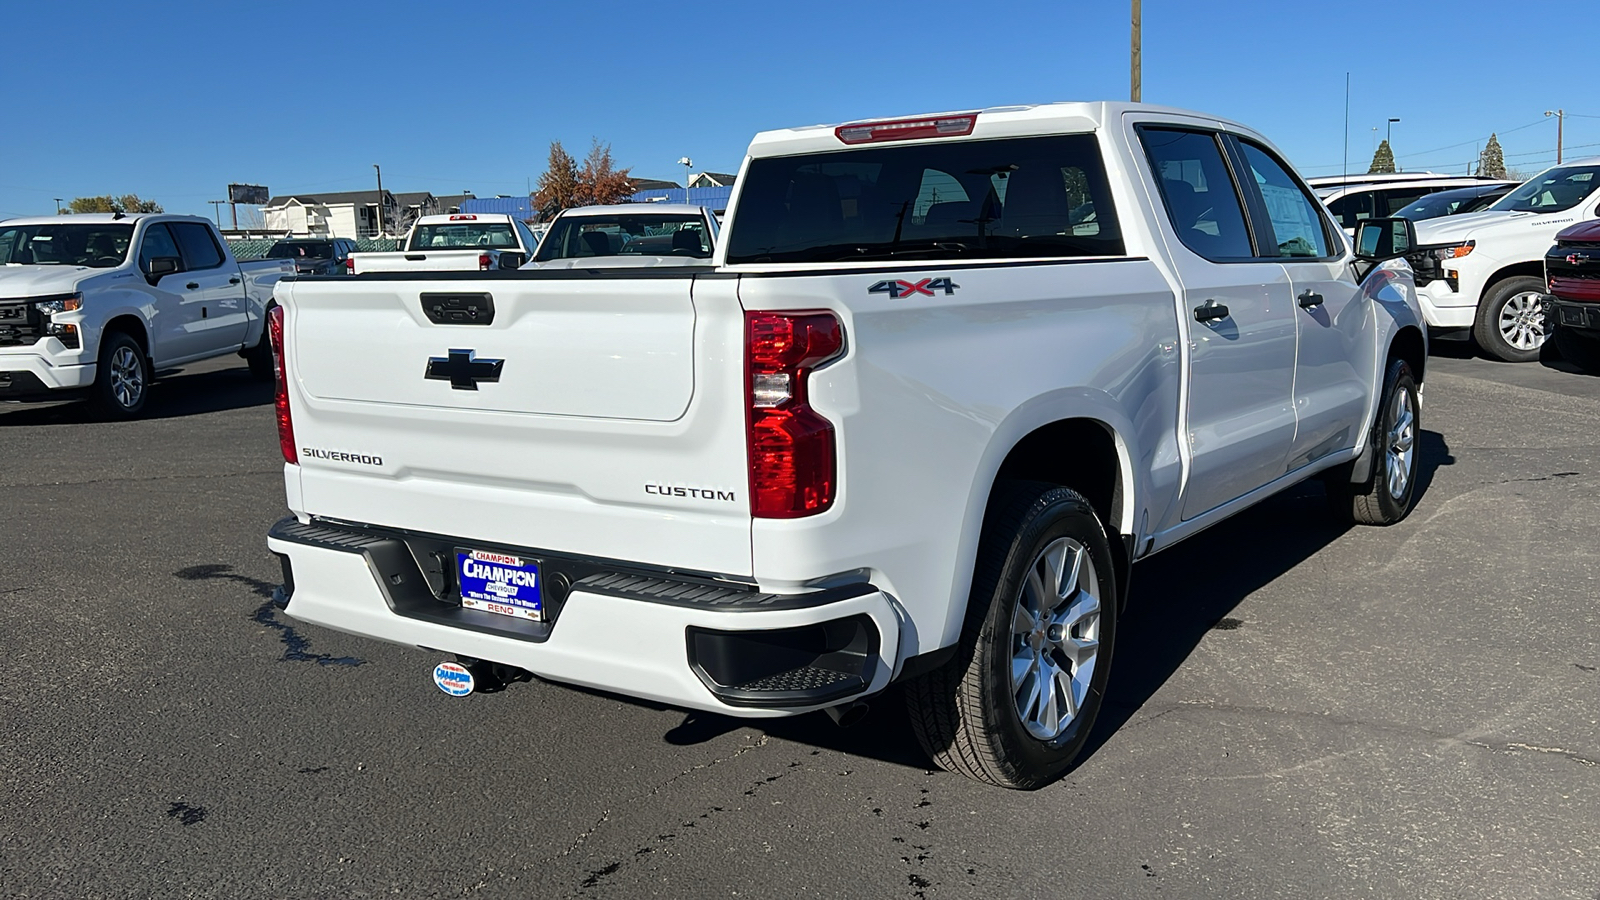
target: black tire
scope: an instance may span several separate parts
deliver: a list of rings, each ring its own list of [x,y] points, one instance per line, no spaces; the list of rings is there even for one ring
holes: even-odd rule
[[[111,331],[102,336],[95,380],[92,390],[92,395],[98,408],[106,417],[114,419],[133,419],[142,412],[147,402],[152,375],[150,361],[136,340],[125,332]]]
[[[265,315],[261,335],[256,345],[241,352],[248,365],[250,374],[256,381],[269,382],[275,381],[276,369],[270,342],[268,338]],[[265,311],[270,311],[274,306],[269,304]]]
[[[1118,586],[1107,534],[1087,500],[1071,490],[1040,482],[1003,482],[991,502],[977,556],[973,586],[956,655],[944,666],[906,683],[907,704],[915,733],[925,750],[943,769],[1002,787],[1030,790],[1046,785],[1070,769],[1088,738],[1104,697],[1115,633]],[[1016,698],[1026,689],[1014,688],[1013,661],[1031,653],[1035,661],[1022,677],[1057,691],[1061,682],[1039,676],[1044,671],[1067,672],[1074,697],[1082,690],[1075,715],[1056,723],[1057,736],[1045,739],[1030,732]],[[1044,552],[1059,547],[1081,561],[1066,598],[1057,600],[1055,622],[1073,621],[1072,612],[1090,609],[1089,584],[1098,596],[1098,613],[1064,629],[1028,612],[1029,573],[1042,563],[1050,574]],[[1086,665],[1072,663],[1061,646],[1058,628],[1064,637],[1099,641]],[[1031,632],[1014,631],[1016,622],[1034,621]],[[1035,707],[1048,720],[1042,695]]]
[[[1509,362],[1528,362],[1537,360],[1547,333],[1542,308],[1547,297],[1543,280],[1535,276],[1516,276],[1494,283],[1486,292],[1477,309],[1473,335],[1481,350],[1495,358]],[[1506,311],[1509,305],[1523,306],[1528,303],[1530,294],[1538,295],[1532,309]],[[1522,346],[1513,343],[1501,326],[1510,327]]]
[[[1417,384],[1409,364],[1403,359],[1392,359],[1387,369],[1377,420],[1369,440],[1373,457],[1370,475],[1364,483],[1352,484],[1348,476],[1350,469],[1343,467],[1327,483],[1330,500],[1337,517],[1350,524],[1387,526],[1406,518],[1414,505],[1419,464],[1420,411]],[[1396,493],[1396,470],[1403,471],[1401,489]]]
[[[1600,374],[1600,337],[1594,334],[1557,327],[1554,332],[1554,342],[1562,357],[1570,363],[1588,374]]]

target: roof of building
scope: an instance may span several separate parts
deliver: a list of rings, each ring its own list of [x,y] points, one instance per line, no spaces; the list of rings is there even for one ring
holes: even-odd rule
[[[636,191],[651,190],[674,189],[680,189],[683,187],[676,182],[654,179],[637,178],[632,180]]]
[[[354,204],[377,205],[379,196],[376,190],[364,191],[342,192],[313,194],[309,193],[298,193],[271,197],[264,206],[271,207],[280,207],[285,206],[293,199],[304,205],[332,205],[349,203]],[[414,196],[412,195],[396,195],[390,191],[386,190],[382,193],[387,196],[390,202],[398,202],[398,196]]]
[[[691,181],[691,187],[705,187],[709,186],[726,187],[733,186],[738,177],[734,174],[707,172],[697,174]]]

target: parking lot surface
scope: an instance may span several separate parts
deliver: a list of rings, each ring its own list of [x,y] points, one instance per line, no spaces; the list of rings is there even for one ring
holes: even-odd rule
[[[1600,531],[1600,380],[1549,366],[1492,364],[1440,343],[1425,379],[1422,496],[1415,513],[1394,528],[1343,530],[1331,524],[1319,485],[1292,490],[1139,566],[1113,666],[1110,697],[1085,762],[1061,782],[1033,794],[997,790],[931,769],[889,695],[860,726],[841,731],[822,715],[756,724],[659,708],[534,681],[454,700],[432,685],[434,655],[295,624],[267,602],[278,572],[263,535],[284,508],[269,389],[252,382],[235,359],[193,367],[155,386],[146,421],[98,423],[82,405],[0,406],[0,894],[12,897],[688,897],[1600,897],[1600,666],[1596,536]]]

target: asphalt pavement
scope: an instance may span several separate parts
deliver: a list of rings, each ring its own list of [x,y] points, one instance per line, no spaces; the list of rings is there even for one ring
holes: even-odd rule
[[[682,712],[534,681],[458,700],[440,693],[429,676],[438,656],[293,623],[267,602],[278,572],[263,537],[284,506],[269,392],[232,359],[189,368],[155,386],[147,420],[100,423],[80,404],[0,407],[0,896],[11,897],[1066,897],[1600,898],[1600,645],[1599,570],[1600,380],[1548,365],[1494,364],[1442,343],[1429,363],[1422,417],[1424,496],[1409,519],[1391,528],[1344,530],[1330,523],[1320,486],[1299,487],[1138,566],[1112,670],[1111,695],[1085,761],[1058,784],[1030,794],[993,789],[933,769],[912,738],[892,693],[856,728],[841,731],[822,715],[758,724]]]

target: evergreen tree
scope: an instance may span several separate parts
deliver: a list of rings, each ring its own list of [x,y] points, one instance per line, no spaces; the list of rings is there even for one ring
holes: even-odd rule
[[[1370,165],[1368,174],[1385,173],[1392,173],[1396,172],[1394,157],[1389,143],[1386,138],[1379,146]]]
[[[1507,173],[1502,149],[1496,134],[1492,135],[1480,154],[1478,162],[1478,174],[1482,176],[1502,179],[1507,177]]]

